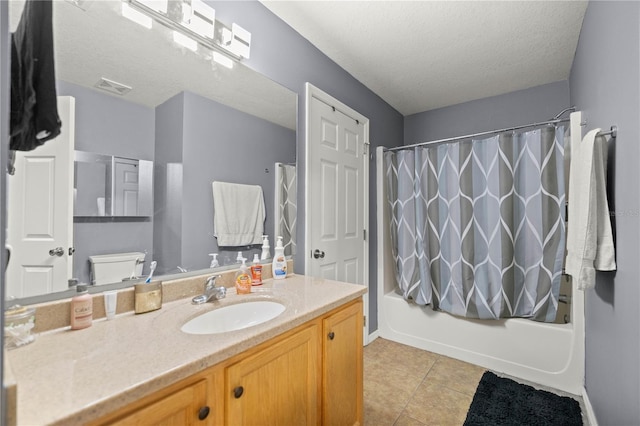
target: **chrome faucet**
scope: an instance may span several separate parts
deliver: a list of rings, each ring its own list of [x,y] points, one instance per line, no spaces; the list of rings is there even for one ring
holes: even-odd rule
[[[223,286],[216,287],[215,280],[221,276],[219,275],[215,275],[207,278],[205,283],[204,290],[204,294],[197,296],[192,299],[192,304],[202,304],[208,302],[212,300],[218,300],[226,297],[226,288]]]

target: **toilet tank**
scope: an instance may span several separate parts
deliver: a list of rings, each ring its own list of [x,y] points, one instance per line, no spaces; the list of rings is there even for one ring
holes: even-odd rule
[[[139,252],[131,252],[127,253],[120,253],[90,256],[89,258],[91,265],[91,280],[93,285],[98,285],[119,282],[132,276],[139,277],[142,275],[142,271],[145,258],[145,253]]]

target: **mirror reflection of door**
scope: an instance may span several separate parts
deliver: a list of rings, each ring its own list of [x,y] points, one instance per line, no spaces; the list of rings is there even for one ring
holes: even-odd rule
[[[114,170],[113,177],[114,181],[113,188],[114,192],[113,196],[114,204],[114,210],[113,214],[116,216],[134,216],[138,215],[138,202],[139,198],[138,187],[139,177],[138,162],[139,161],[114,157]]]
[[[12,248],[12,255],[7,268],[7,296],[17,298],[28,297],[67,289],[69,279],[73,270],[70,249],[73,239],[72,213],[73,209],[73,173],[75,126],[75,98],[58,96],[58,111],[62,124],[61,134],[34,150],[25,152],[17,152],[14,175],[9,177],[8,182],[9,203],[7,242]]]

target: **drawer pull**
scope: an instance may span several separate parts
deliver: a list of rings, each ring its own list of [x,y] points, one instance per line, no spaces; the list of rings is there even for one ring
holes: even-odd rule
[[[241,397],[243,394],[244,390],[242,386],[237,386],[239,387],[234,388],[234,396],[236,399]]]
[[[331,340],[333,340],[335,336],[335,333],[333,332],[329,332],[328,334],[328,338]]]
[[[210,412],[210,408],[207,406],[205,406],[199,409],[198,416],[199,420],[205,420],[208,416]]]

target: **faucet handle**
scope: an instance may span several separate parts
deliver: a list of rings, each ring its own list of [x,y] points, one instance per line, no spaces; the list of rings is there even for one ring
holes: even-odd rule
[[[205,289],[211,289],[215,287],[215,281],[216,279],[221,277],[221,275],[214,275],[207,278],[205,284]]]

